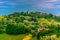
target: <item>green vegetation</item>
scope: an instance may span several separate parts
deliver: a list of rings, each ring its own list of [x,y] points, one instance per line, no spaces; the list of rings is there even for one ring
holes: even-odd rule
[[[44,39],[47,40],[55,40],[56,37],[58,39],[60,36],[60,16],[56,16],[54,15],[41,12],[30,12],[26,11],[28,12],[16,12],[12,14],[4,16],[0,16],[0,32],[1,36],[3,36],[6,36],[4,38],[8,35],[10,35],[11,37],[14,38],[17,38],[17,39],[18,40],[22,40],[20,37],[19,39],[19,34],[22,38],[21,34],[22,35],[23,35],[24,38],[24,35],[32,34],[32,39],[30,40],[44,40]],[[9,38],[4,39],[1,37],[1,40],[6,40],[9,39],[8,40],[11,38]],[[51,39],[52,34],[54,36],[55,34],[55,38],[52,37]],[[13,36],[15,37],[13,37],[11,35],[15,35]],[[15,40],[15,39],[10,39],[13,40]],[[14,36],[17,36],[18,36],[18,38],[17,37]],[[4,33],[5,33],[6,34],[4,34]],[[46,38],[47,39],[45,39],[45,38]],[[2,34],[3,34],[3,35],[2,35]]]
[[[22,40],[25,35],[26,34],[16,35],[12,35],[4,34],[0,34],[0,40]]]

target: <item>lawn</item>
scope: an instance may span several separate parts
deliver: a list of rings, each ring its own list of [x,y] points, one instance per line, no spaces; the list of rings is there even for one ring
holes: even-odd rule
[[[16,35],[12,35],[4,34],[0,34],[0,40],[22,40],[25,35],[25,34]]]

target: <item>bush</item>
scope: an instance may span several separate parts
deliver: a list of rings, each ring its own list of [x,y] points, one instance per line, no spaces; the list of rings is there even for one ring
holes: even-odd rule
[[[6,31],[7,34],[15,34],[17,28],[16,27],[16,26],[9,24],[7,24]]]
[[[3,33],[5,33],[4,27],[0,26],[0,34]]]
[[[43,30],[42,32],[38,32],[37,34],[37,38],[38,40],[42,37],[48,35],[52,35],[56,33],[55,30],[56,29],[52,29],[50,30]]]
[[[30,32],[30,29],[26,28],[23,24],[23,26],[19,26],[10,24],[8,24],[6,28],[6,33],[9,34],[24,34]]]
[[[57,40],[57,36],[54,34],[50,36],[48,35],[41,37],[40,40]]]
[[[23,32],[22,29],[23,31],[23,29],[15,25],[9,24],[8,24],[6,28],[6,33],[9,34],[19,34]],[[20,31],[20,29],[21,29],[21,30]]]
[[[36,37],[36,33],[35,30],[33,30],[31,31],[32,37]]]
[[[4,31],[0,29],[0,34],[4,33]]]

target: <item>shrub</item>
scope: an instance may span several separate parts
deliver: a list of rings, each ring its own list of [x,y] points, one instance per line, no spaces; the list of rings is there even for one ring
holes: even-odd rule
[[[48,35],[50,35],[55,34],[55,30],[53,29],[49,30],[43,30],[42,32],[38,32],[37,34],[37,38],[38,40],[42,37]]]
[[[24,34],[30,32],[30,29],[25,27],[24,25],[22,26],[23,25],[18,26],[16,25],[8,24],[6,28],[6,33],[9,34]]]
[[[31,32],[33,38],[34,36],[35,38],[36,34],[35,30],[32,30]]]
[[[0,34],[5,32],[4,28],[5,30],[5,28],[1,26],[0,27]]]
[[[15,25],[9,24],[8,24],[6,28],[6,33],[9,34],[19,34],[23,32],[22,29],[23,31],[23,29]],[[21,30],[20,31],[20,29],[21,29]]]
[[[42,40],[57,40],[57,36],[55,34],[50,36],[48,35],[44,36],[39,39]]]
[[[6,31],[7,34],[15,34],[17,27],[13,25],[9,24],[7,24]]]
[[[0,29],[0,34],[3,33],[4,33],[4,31]]]

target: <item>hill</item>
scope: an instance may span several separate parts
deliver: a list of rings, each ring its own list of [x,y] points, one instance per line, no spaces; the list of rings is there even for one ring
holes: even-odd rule
[[[15,12],[12,14],[10,14],[6,16],[0,16],[0,30],[1,32],[0,33],[4,33],[16,35],[21,34],[32,34],[34,38],[35,36],[36,38],[36,35],[38,40],[40,36],[53,35],[54,34],[58,36],[60,36],[60,30],[59,32],[60,28],[60,16],[56,16],[52,14],[45,13],[41,12],[30,12],[26,11],[28,12]]]

